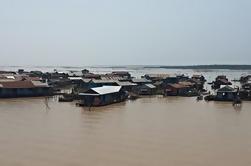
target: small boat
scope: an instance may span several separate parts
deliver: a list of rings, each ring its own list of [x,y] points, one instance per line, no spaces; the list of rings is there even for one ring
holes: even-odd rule
[[[203,100],[203,96],[201,95],[199,96],[197,96],[196,100],[198,101]]]
[[[240,98],[239,97],[237,98],[233,101],[233,105],[240,105],[242,102]]]
[[[139,96],[135,94],[130,94],[128,97],[129,100],[135,100],[139,98]]]
[[[204,99],[206,101],[212,101],[216,98],[215,97],[214,95],[207,95],[209,96],[205,96]]]
[[[61,102],[72,102],[73,100],[73,98],[71,98],[59,97],[58,101]]]
[[[204,92],[200,93],[203,95],[210,95],[210,91],[206,91]]]
[[[61,102],[70,102],[74,101],[74,95],[72,94],[63,94],[63,96],[61,97],[59,97],[58,101]]]

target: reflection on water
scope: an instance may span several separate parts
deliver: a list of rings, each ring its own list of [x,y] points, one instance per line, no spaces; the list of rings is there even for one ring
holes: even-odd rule
[[[251,132],[250,128],[251,124],[251,102],[244,102],[241,107],[233,107],[231,103],[221,102],[207,102],[201,101],[197,102],[195,98],[173,97],[158,97],[144,98],[133,101],[128,101],[104,107],[92,108],[88,112],[88,108],[76,107],[74,103],[60,103],[56,102],[56,98],[37,98],[15,99],[6,99],[0,100],[0,148],[0,165],[9,166],[30,165],[43,166],[54,165],[52,166],[73,165],[77,166],[88,165],[107,165],[112,166],[145,165],[175,165],[179,166],[210,165],[226,165],[230,166],[243,165],[251,165]]]

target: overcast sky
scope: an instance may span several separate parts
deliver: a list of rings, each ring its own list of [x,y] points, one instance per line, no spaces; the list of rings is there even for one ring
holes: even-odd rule
[[[75,65],[79,66],[88,65],[185,65],[208,64],[251,64],[251,0],[0,0],[0,65]]]

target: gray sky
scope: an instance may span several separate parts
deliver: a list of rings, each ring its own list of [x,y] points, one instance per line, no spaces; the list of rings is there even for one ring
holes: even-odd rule
[[[76,65],[80,66],[87,65],[174,65],[219,64],[251,64],[251,0],[0,0],[0,65]]]

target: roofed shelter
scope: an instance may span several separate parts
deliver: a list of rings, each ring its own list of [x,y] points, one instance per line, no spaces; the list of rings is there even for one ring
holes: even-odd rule
[[[127,94],[123,91],[121,86],[101,86],[103,87],[98,87],[89,89],[89,90],[84,93],[79,93],[79,97],[81,98],[81,102],[80,105],[87,106],[102,106],[106,105],[123,101],[127,98]]]
[[[1,98],[14,97],[28,97],[39,96],[43,96],[50,95],[52,91],[51,90],[50,85],[49,87],[47,83],[43,83],[39,81],[21,80],[22,81],[18,80],[19,81],[11,81],[5,82],[7,81],[1,82],[0,83],[0,96]]]

